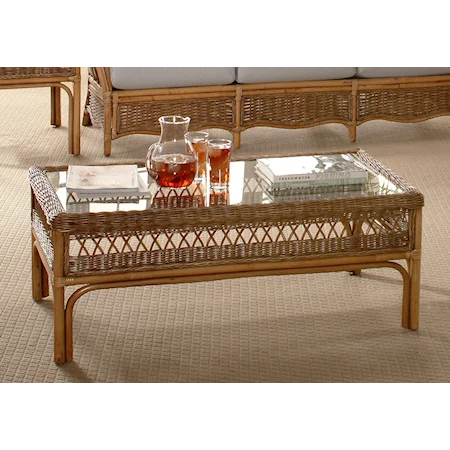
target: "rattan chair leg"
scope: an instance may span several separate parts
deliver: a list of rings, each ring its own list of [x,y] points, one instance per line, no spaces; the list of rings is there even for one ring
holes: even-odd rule
[[[84,126],[91,126],[92,124],[91,118],[89,113],[86,108],[83,113],[82,124]]]
[[[356,140],[356,125],[351,125],[349,128],[348,132],[350,141],[353,142],[357,141]]]
[[[85,126],[90,126],[92,125],[92,121],[88,110],[89,104],[89,100],[90,96],[89,91],[89,80],[88,83],[88,88],[87,90],[85,103],[83,116],[82,121],[82,125]]]
[[[81,94],[81,82],[79,78],[74,81],[73,96],[74,96],[73,107],[73,130],[72,128],[73,136],[73,155],[80,155],[80,124]]]
[[[32,296],[35,301],[40,301],[44,298],[49,296],[49,289],[48,276],[46,271],[44,267],[40,256],[35,244],[35,238],[32,233]]]
[[[57,87],[52,87],[50,88],[51,92],[51,125],[57,127],[61,126],[61,89]]]
[[[111,156],[112,146],[112,119],[111,102],[110,98],[106,98],[104,104],[104,156]]]
[[[240,147],[241,137],[241,132],[237,131],[238,132],[233,132],[233,142],[234,148],[238,148]]]

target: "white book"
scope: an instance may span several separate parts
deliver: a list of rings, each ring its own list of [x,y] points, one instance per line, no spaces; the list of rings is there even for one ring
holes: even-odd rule
[[[87,194],[111,194],[112,192],[116,195],[123,194],[129,194],[139,191],[138,174],[137,165],[121,165],[99,166],[84,166],[70,165],[68,168],[66,187],[68,191],[72,192],[74,191]]]
[[[255,175],[264,187],[265,191],[270,191],[275,193],[279,191],[284,191],[306,189],[317,189],[323,187],[332,188],[336,189],[342,187],[342,188],[366,184],[367,180],[367,177],[336,180],[310,181],[288,181],[272,182],[263,170],[262,172],[257,164],[255,167]]]
[[[346,180],[357,179],[368,179],[368,170],[350,154],[332,154],[330,155],[306,156],[271,158],[266,158],[258,159],[256,166],[268,179],[275,186],[280,183],[292,182],[299,183],[305,183],[310,182],[316,184],[319,182],[331,182],[338,181],[342,182]]]
[[[150,188],[144,181],[141,176],[138,175],[138,189],[128,189],[114,190],[110,189],[99,192],[87,192],[80,190],[69,190],[72,201],[78,202],[85,200],[107,202],[116,202],[120,201],[125,202],[138,202],[140,197],[144,197],[150,195]]]

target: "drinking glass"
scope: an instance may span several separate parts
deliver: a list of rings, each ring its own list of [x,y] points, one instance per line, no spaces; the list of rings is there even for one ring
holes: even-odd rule
[[[197,154],[197,159],[198,163],[197,168],[197,172],[194,182],[200,182],[206,178],[208,148],[208,140],[209,134],[205,132],[189,132],[184,135],[187,142],[190,142]]]
[[[229,184],[230,162],[232,143],[230,140],[222,139],[212,139],[208,140],[209,148],[208,152],[210,168],[210,187],[216,191],[226,190]]]

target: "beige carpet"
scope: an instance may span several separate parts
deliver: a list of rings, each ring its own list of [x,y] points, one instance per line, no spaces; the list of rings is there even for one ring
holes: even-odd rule
[[[329,125],[303,130],[254,129],[243,133],[241,152],[263,154],[361,147],[420,189],[425,194],[422,288],[419,332],[401,329],[401,276],[390,269],[368,270],[359,278],[344,273],[244,279],[169,286],[121,289],[89,293],[77,303],[74,320],[74,362],[59,366],[53,364],[52,299],[35,304],[31,296],[29,201],[30,196],[26,173],[30,165],[104,162],[102,129],[81,127],[81,157],[69,157],[67,150],[67,128],[50,128],[49,88],[28,90],[0,91],[0,221],[1,225],[0,296],[0,381],[7,382],[450,382],[450,178],[450,118],[440,118],[417,124],[374,122],[359,127],[357,145],[348,141],[346,127]],[[151,136],[130,136],[114,142],[111,161],[143,159],[149,145],[158,139]],[[65,98],[63,124],[67,124]],[[229,135],[215,129],[213,135]]]

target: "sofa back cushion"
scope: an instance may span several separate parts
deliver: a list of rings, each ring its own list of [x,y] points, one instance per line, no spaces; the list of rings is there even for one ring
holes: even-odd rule
[[[237,81],[240,83],[260,83],[283,82],[307,81],[320,80],[327,80],[351,78],[356,74],[356,67],[266,67],[237,67]]]
[[[434,67],[357,67],[357,77],[362,78],[370,78],[393,77],[423,76],[441,75],[446,74],[450,74],[450,68]]]
[[[224,85],[233,83],[235,80],[236,71],[234,67],[186,67],[188,68],[176,67],[111,67],[110,70],[113,88],[121,90],[134,90],[160,88],[194,87],[198,86],[217,85]]]

